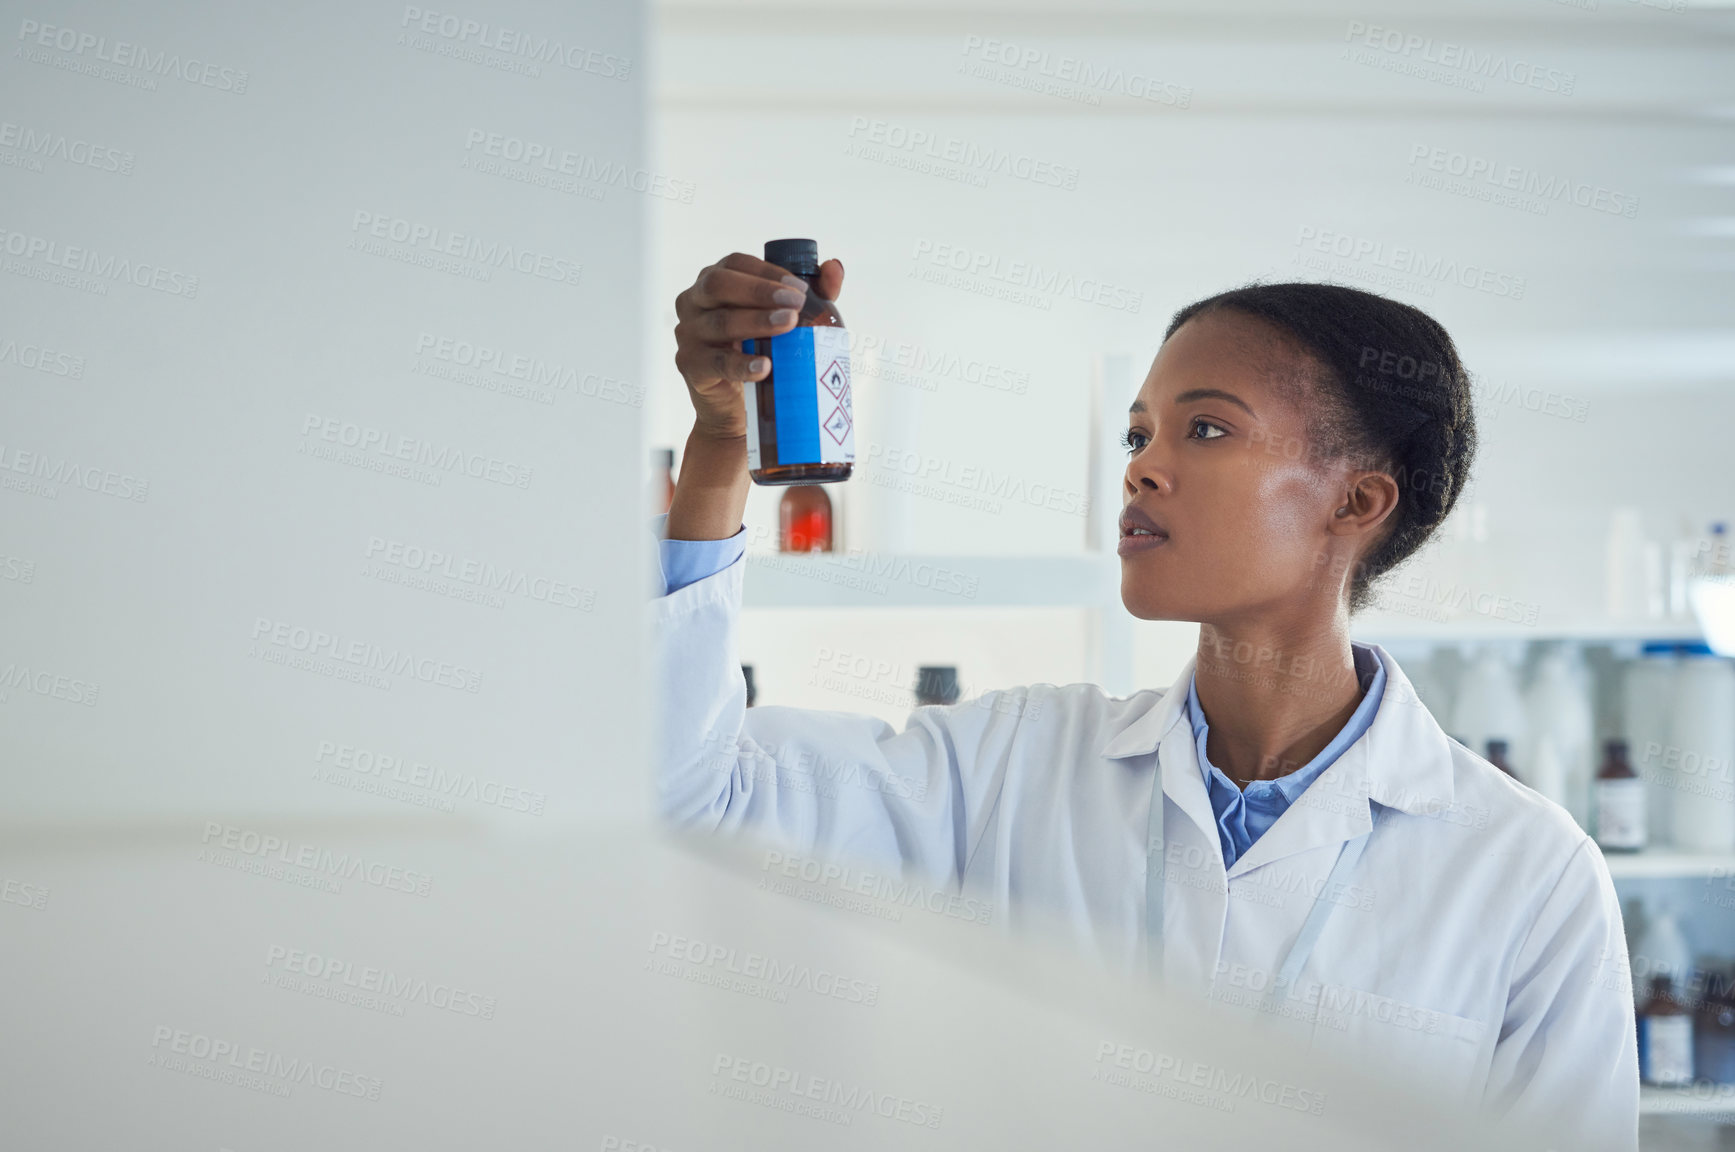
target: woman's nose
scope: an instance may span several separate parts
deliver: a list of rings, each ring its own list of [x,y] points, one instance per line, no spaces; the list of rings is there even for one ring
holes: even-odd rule
[[[1160,458],[1159,450],[1154,443],[1149,443],[1129,460],[1125,475],[1125,488],[1130,497],[1145,491],[1168,491],[1172,489],[1172,478],[1167,463]]]

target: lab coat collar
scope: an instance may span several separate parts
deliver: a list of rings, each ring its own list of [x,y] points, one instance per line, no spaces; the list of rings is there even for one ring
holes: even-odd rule
[[[1330,833],[1346,839],[1372,827],[1366,800],[1414,814],[1436,816],[1453,803],[1454,793],[1451,743],[1393,657],[1379,644],[1367,644],[1386,669],[1385,689],[1371,726],[1298,798],[1296,808],[1307,812],[1306,823],[1313,827],[1309,840]],[[1196,654],[1188,660],[1171,687],[1143,713],[1108,741],[1101,754],[1110,758],[1138,756],[1162,749],[1164,791],[1205,828],[1216,827],[1185,718],[1185,706],[1197,660]],[[1252,867],[1284,846],[1287,834],[1260,851],[1287,821],[1281,817],[1236,864]],[[1167,739],[1178,727],[1185,738]]]

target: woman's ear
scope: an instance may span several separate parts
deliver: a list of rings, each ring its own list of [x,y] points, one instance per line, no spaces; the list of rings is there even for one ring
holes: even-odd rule
[[[1333,513],[1328,529],[1334,535],[1355,535],[1375,530],[1395,511],[1400,493],[1396,481],[1387,473],[1375,470],[1360,470],[1350,474],[1342,500]]]

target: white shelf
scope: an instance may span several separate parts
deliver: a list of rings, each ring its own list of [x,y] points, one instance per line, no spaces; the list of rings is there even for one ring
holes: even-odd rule
[[[1060,607],[1105,608],[1130,625],[1119,598],[1121,560],[1115,553],[1085,553],[1031,556],[898,554],[863,552],[828,554],[748,553],[744,606],[750,608],[825,607]],[[1542,619],[1531,625],[1481,615],[1441,621],[1420,616],[1369,612],[1355,618],[1351,634],[1363,641],[1553,640],[1701,640],[1701,631],[1692,620],[1614,621],[1598,618]]]
[[[743,605],[748,608],[818,607],[1007,607],[1119,607],[1120,561],[1118,555],[1085,553],[1053,556],[921,555],[848,552],[835,554],[748,554]]]
[[[1689,1087],[1671,1088],[1641,1085],[1640,1113],[1650,1115],[1689,1115],[1735,1117],[1735,1085],[1705,1083]]]
[[[1703,640],[1703,634],[1695,622],[1670,619],[1650,621],[1613,621],[1601,618],[1555,619],[1544,617],[1532,625],[1481,616],[1473,616],[1440,621],[1425,618],[1370,611],[1356,616],[1350,628],[1355,639],[1366,641],[1407,640],[1449,641],[1506,640],[1652,641],[1689,642]]]
[[[1606,852],[1603,856],[1614,879],[1628,878],[1735,877],[1735,853],[1690,853],[1660,849],[1630,853]]]

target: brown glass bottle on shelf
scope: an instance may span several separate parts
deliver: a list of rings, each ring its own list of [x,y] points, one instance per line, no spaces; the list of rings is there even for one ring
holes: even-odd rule
[[[1486,758],[1490,763],[1510,776],[1516,778],[1516,774],[1506,760],[1508,741],[1501,739],[1488,739],[1486,746],[1487,750]]]
[[[833,550],[832,511],[830,498],[821,486],[812,483],[788,487],[779,502],[779,551],[796,553],[829,552]]]
[[[1664,1086],[1679,1086],[1691,1083],[1693,1076],[1693,1014],[1675,1000],[1670,976],[1652,977],[1649,998],[1636,1011],[1641,1078],[1645,1083]]]
[[[783,239],[766,242],[763,258],[809,283],[807,298],[791,331],[765,339],[743,340],[744,353],[767,356],[772,365],[764,378],[744,386],[750,478],[760,485],[819,484],[845,481],[851,476],[855,457],[847,330],[837,309],[814,290],[820,264],[816,242],[810,239]]]
[[[960,694],[956,666],[919,666],[916,689],[916,701],[918,705],[950,705],[957,702]]]
[[[1606,851],[1638,851],[1646,846],[1647,818],[1645,781],[1636,774],[1628,762],[1628,745],[1624,739],[1610,739],[1605,742],[1605,758],[1594,781],[1596,842]]]

